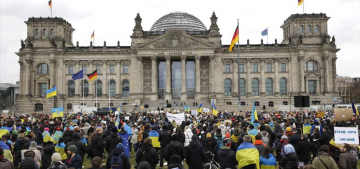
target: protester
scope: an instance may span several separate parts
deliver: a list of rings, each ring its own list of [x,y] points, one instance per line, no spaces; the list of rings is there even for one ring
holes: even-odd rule
[[[109,156],[111,153],[118,144],[119,143],[121,142],[122,144],[122,140],[121,137],[118,136],[118,129],[116,127],[112,127],[114,128],[111,128],[111,132],[110,136],[106,138],[105,150],[106,150]]]
[[[47,169],[50,165],[52,161],[51,156],[52,158],[53,153],[55,153],[55,148],[53,144],[51,143],[53,142],[47,142],[47,143],[44,147],[43,151],[41,155],[41,161],[42,165],[41,165],[40,169]]]
[[[349,144],[342,144],[340,148],[341,152],[341,154],[339,158],[338,165],[339,169],[355,169],[357,164],[357,160],[355,156],[354,155],[350,153],[351,147]],[[325,130],[324,132],[328,131],[329,130]]]
[[[296,153],[294,148],[293,145],[289,144],[288,144],[284,146],[284,155],[279,164],[283,169],[298,169],[298,163]]]
[[[164,157],[168,163],[168,166],[170,166],[172,162],[171,160],[173,155],[174,156],[176,155],[180,158],[181,162],[186,157],[186,153],[184,147],[178,140],[178,136],[179,135],[175,134],[171,136],[171,141],[167,146],[165,149],[164,153]],[[178,159],[177,157],[173,159],[175,159],[175,160],[179,160]]]
[[[70,145],[67,149],[67,153],[69,156],[66,162],[66,166],[69,168],[72,167],[76,169],[82,169],[82,166],[83,160],[79,154],[77,152],[77,147],[74,145]]]
[[[333,158],[329,155],[329,147],[325,145],[322,145],[318,150],[318,156],[314,158],[313,162],[312,160],[312,165],[317,169],[338,169],[337,165]]]
[[[40,169],[39,164],[39,163],[34,160],[35,156],[35,152],[31,150],[29,150],[24,153],[24,159],[22,159],[19,165],[19,169]],[[36,145],[36,142],[35,143]]]
[[[310,141],[312,144],[313,145],[312,150],[313,158],[311,159],[314,159],[317,155],[318,150],[320,147],[321,146],[320,141],[321,136],[320,134],[320,130],[317,128],[315,128],[313,133],[312,133],[310,137]]]
[[[186,163],[188,164],[189,168],[190,169],[202,169],[204,168],[204,164],[206,160],[206,157],[204,147],[199,143],[197,135],[193,135],[190,143],[186,149]]]
[[[31,151],[35,153],[34,161],[36,162],[39,167],[40,165],[41,158],[41,154],[40,152],[37,148],[37,143],[34,141],[32,141],[30,145],[28,150],[23,150],[21,152],[23,157],[21,158],[24,159],[25,157],[25,155],[26,151]]]
[[[185,134],[185,141],[184,146],[186,147],[190,144],[193,134],[193,133],[189,127],[190,126],[186,126],[185,129],[184,136]]]
[[[296,152],[299,160],[299,162],[303,162],[305,165],[310,164],[311,157],[311,153],[313,148],[313,146],[308,140],[308,136],[306,134],[302,134],[301,136],[301,140],[296,148]]]
[[[298,132],[296,128],[293,128],[292,130],[293,134],[289,137],[289,142],[296,150],[297,146],[301,140],[301,134],[299,133]]]
[[[100,166],[102,166],[102,159],[99,157],[94,157],[91,162],[91,167],[88,169],[104,169]]]
[[[262,154],[260,157],[260,168],[263,169],[276,169],[276,159],[273,155],[273,149],[270,147],[268,146],[264,148],[263,156]]]
[[[118,143],[116,147],[108,157],[106,161],[106,168],[109,169],[119,167],[117,168],[129,169],[131,168],[130,161],[129,163],[129,159],[125,154],[124,150],[124,146],[122,143]]]
[[[254,169],[259,168],[259,153],[255,146],[251,143],[251,136],[246,135],[243,139],[244,141],[238,148],[236,154],[236,158],[238,162],[238,168],[249,169]]]
[[[15,166],[13,162],[12,162],[8,159],[4,157],[4,152],[3,148],[0,147],[0,168],[5,169],[15,169]]]
[[[67,168],[65,164],[62,162],[62,158],[60,154],[58,153],[54,153],[51,157],[52,162],[51,163],[49,167],[47,168],[50,169],[65,169]]]
[[[221,169],[236,169],[236,165],[239,163],[236,160],[236,156],[235,152],[232,151],[229,147],[231,146],[232,142],[228,139],[224,139],[223,144],[223,145],[218,153],[219,164],[220,164]]]
[[[97,127],[95,131],[95,135],[92,140],[91,145],[91,149],[93,157],[97,156],[99,157],[103,157],[104,149],[105,146],[104,145],[102,141],[102,140],[101,136],[102,138],[103,128],[101,127]]]
[[[130,153],[132,150],[132,145],[134,148],[134,152],[136,153],[138,149],[138,138],[137,140],[138,136],[138,132],[139,134],[137,127],[136,122],[132,127],[132,129],[131,127],[132,133],[130,143]]]
[[[155,149],[153,148],[152,141],[150,138],[146,138],[143,143],[142,148],[140,148],[136,154],[136,163],[139,164],[144,161],[148,162],[150,164],[151,168],[151,169],[155,169],[156,165],[157,164],[159,159],[158,160],[158,155]]]
[[[163,164],[164,152],[166,147],[171,141],[171,134],[168,129],[168,126],[167,125],[163,125],[162,127],[162,131],[159,133],[159,137],[158,140],[160,143],[161,148],[160,149],[160,168],[164,167],[163,166]]]
[[[262,136],[259,131],[259,135],[258,133],[255,137],[255,141],[253,145],[255,146],[259,153],[259,156],[262,156],[264,151],[264,148],[268,146],[266,144],[262,142]]]
[[[86,151],[86,146],[84,142],[80,141],[81,137],[79,133],[75,132],[74,132],[72,136],[72,141],[68,142],[65,147],[64,150],[66,153],[68,148],[68,147],[72,145],[75,145],[77,148],[77,154],[79,154],[82,159],[84,159]]]

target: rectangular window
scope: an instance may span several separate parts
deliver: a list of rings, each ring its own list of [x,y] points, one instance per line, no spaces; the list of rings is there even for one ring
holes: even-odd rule
[[[254,64],[253,65],[253,72],[258,72],[258,64],[256,63]]]
[[[241,105],[245,106],[245,102],[241,102]]]
[[[43,104],[35,104],[35,111],[43,111]]]
[[[286,72],[286,63],[281,63],[281,72]]]
[[[82,68],[84,76],[85,75],[87,74],[87,66],[83,66]]]
[[[267,72],[272,72],[272,64],[271,63],[267,63]]]
[[[259,106],[259,102],[255,102],[255,106]]]
[[[244,64],[239,64],[239,70],[240,72],[244,72]]]
[[[128,65],[123,65],[123,74],[128,74]]]
[[[230,73],[230,64],[225,64],[225,68],[224,72],[228,73],[229,71]]]
[[[274,107],[274,102],[269,102],[268,106],[270,107]]]
[[[111,64],[109,70],[110,68],[110,74],[114,74],[114,66],[112,65]]]
[[[42,97],[46,97],[47,83],[40,83],[38,84],[39,88],[39,96]]]
[[[73,72],[73,66],[69,66],[68,69],[68,74],[71,74],[72,76]]]
[[[68,110],[72,109],[72,105],[73,104],[69,103],[67,105],[67,110]]]
[[[308,83],[308,90],[309,94],[315,94],[316,92],[316,80],[309,80]]]
[[[101,72],[101,66],[100,65],[96,65],[97,73],[98,74],[102,73]]]

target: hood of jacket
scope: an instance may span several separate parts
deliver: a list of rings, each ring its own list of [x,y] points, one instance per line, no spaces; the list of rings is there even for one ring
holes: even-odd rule
[[[297,157],[295,153],[296,152],[291,152],[293,153],[286,154],[285,157],[286,157],[291,161],[297,161]]]
[[[180,142],[176,141],[171,141],[169,144],[169,146],[175,149],[182,149],[182,144]]]
[[[72,140],[75,141],[79,141],[81,139],[81,135],[79,133],[75,132],[74,132],[72,136]]]
[[[117,138],[118,137],[117,133],[112,133],[111,132],[110,137]]]
[[[115,148],[115,150],[114,148],[112,152],[113,156],[119,156],[122,152],[123,154],[124,150],[120,148]]]
[[[48,144],[44,147],[43,152],[46,154],[52,155],[55,151],[55,147],[53,145],[49,144]]]
[[[263,140],[255,140],[254,145],[262,145],[265,144],[261,141]]]
[[[196,148],[201,145],[199,143],[196,139],[195,141],[191,141],[189,145],[189,146],[193,148]]]
[[[141,146],[143,146],[143,150],[145,151],[149,151],[153,146],[148,143],[145,143]]]
[[[237,130],[236,131],[235,129],[234,136],[239,136],[240,134],[241,133]]]
[[[21,145],[22,145],[27,142],[26,141],[24,138],[19,138],[16,142]]]
[[[226,146],[222,146],[220,151],[219,152],[219,156],[224,157],[228,156],[232,150],[228,147]]]

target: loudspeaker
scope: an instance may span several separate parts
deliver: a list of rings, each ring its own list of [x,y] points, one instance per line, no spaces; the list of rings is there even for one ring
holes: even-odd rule
[[[167,104],[167,108],[171,108],[171,104]]]
[[[294,96],[294,101],[295,103],[294,102],[295,107],[302,107],[302,96]]]
[[[309,96],[294,96],[295,107],[310,107],[310,101]]]
[[[149,108],[149,106],[150,105],[146,104],[145,103],[144,108]]]

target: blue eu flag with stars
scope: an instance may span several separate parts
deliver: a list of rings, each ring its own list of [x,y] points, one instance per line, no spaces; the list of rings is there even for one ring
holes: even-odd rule
[[[264,36],[268,35],[268,29],[267,28],[261,32],[261,35]]]

